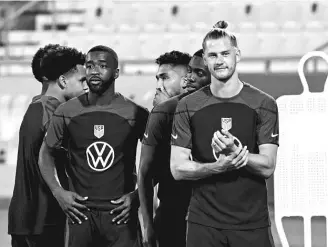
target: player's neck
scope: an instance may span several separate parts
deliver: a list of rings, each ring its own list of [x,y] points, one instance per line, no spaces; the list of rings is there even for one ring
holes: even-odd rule
[[[210,88],[213,95],[217,97],[224,98],[230,98],[238,94],[241,90],[243,86],[243,83],[239,80],[238,75],[236,72],[228,81],[224,82],[218,80],[212,76],[211,81]]]
[[[89,104],[94,105],[107,105],[114,99],[115,95],[115,85],[113,82],[110,86],[103,94],[99,95],[95,93],[91,92],[91,90],[89,90],[88,97]]]
[[[46,96],[50,96],[55,98],[61,103],[65,102],[66,101],[62,91],[58,86],[56,82],[48,82],[48,87],[45,93],[43,94]]]

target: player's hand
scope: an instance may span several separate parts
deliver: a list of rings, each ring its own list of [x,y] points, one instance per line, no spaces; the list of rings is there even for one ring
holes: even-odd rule
[[[118,199],[116,200],[112,200],[111,203],[114,204],[118,205],[116,208],[111,211],[111,214],[118,214],[111,220],[115,223],[119,224],[123,223],[126,224],[130,219],[133,214],[133,213],[137,214],[137,210],[139,205],[138,196],[137,192],[135,191],[124,195]]]
[[[228,155],[222,154],[220,154],[216,163],[221,172],[223,168],[224,171],[229,171],[239,169],[243,167],[247,164],[249,151],[247,150],[247,146],[242,147],[244,148],[239,147],[236,152],[233,152]]]
[[[54,192],[54,196],[57,200],[60,206],[68,218],[73,224],[76,223],[81,224],[83,219],[84,220],[88,220],[87,216],[83,214],[80,210],[89,210],[86,206],[80,203],[79,202],[87,200],[87,197],[83,197],[74,192],[68,191],[61,188]]]
[[[230,132],[226,130],[222,130],[220,133],[220,131],[216,131],[213,135],[211,145],[213,149],[217,153],[224,151],[233,152],[235,152],[238,148],[234,141],[234,137]]]
[[[143,232],[142,230],[142,235],[143,247],[156,247],[157,245],[156,237],[154,229],[152,225],[146,225],[144,228]]]

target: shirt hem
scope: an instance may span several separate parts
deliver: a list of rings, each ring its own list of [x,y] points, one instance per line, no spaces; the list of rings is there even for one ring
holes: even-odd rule
[[[266,222],[259,222],[243,224],[236,225],[232,224],[228,224],[220,223],[212,224],[205,221],[188,217],[187,216],[187,221],[193,223],[194,223],[208,227],[217,228],[215,229],[234,230],[251,230],[263,228],[270,227],[271,225],[270,221]]]

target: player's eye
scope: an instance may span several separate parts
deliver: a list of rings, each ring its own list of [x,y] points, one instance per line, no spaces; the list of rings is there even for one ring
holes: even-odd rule
[[[199,72],[196,74],[200,77],[203,77],[204,75],[204,73],[203,72]]]
[[[107,68],[107,65],[101,64],[103,65],[100,65],[101,68]]]
[[[89,64],[87,65],[86,66],[87,69],[91,69],[92,67],[93,66]]]

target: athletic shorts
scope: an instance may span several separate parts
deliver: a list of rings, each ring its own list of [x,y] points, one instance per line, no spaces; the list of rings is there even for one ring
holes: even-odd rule
[[[196,223],[188,222],[187,225],[187,247],[213,247],[211,246],[220,247],[274,247],[273,236],[272,238],[271,228],[269,227],[262,228],[250,230],[228,230],[218,229],[210,227],[197,224]]]
[[[186,219],[185,221],[186,216],[187,208],[180,209],[176,206],[166,206],[165,204],[161,203],[159,207],[157,208],[154,221],[155,230],[157,234],[158,238],[158,247],[177,247],[186,246]]]
[[[17,235],[11,234],[12,238],[11,243],[12,247],[61,247],[65,247],[65,227],[59,227],[61,228],[50,226],[46,227],[45,226],[43,233],[38,235]]]
[[[137,219],[131,220],[126,224],[122,224],[118,225],[111,220],[116,216],[110,214],[110,210],[107,211],[91,209],[91,211],[83,212],[88,218],[88,220],[84,221],[80,224],[73,224],[70,222],[68,223],[69,227],[68,247],[139,247],[138,238],[138,228]]]

